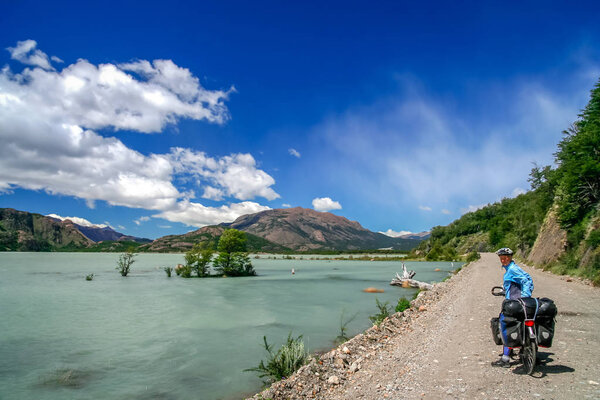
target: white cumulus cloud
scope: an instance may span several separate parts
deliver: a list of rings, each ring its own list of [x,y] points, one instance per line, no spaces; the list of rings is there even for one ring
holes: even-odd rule
[[[330,198],[329,197],[326,197],[322,198],[316,198],[312,200],[312,204],[314,209],[317,211],[322,211],[320,212],[326,211],[342,209],[342,207],[340,203],[336,201],[334,201]]]
[[[251,154],[234,154],[217,159],[209,157],[204,153],[182,148],[174,148],[171,153],[170,159],[176,173],[182,173],[191,174],[199,179],[206,180],[213,185],[206,188],[203,197],[216,200],[220,200],[224,196],[233,197],[239,200],[246,200],[256,197],[263,197],[269,200],[273,200],[280,197],[271,187],[275,182],[273,178],[263,171],[256,168],[256,162]]]
[[[108,224],[96,224],[92,223],[88,220],[80,217],[65,217],[55,214],[49,214],[46,216],[53,218],[58,219],[62,221],[67,220],[69,220],[78,225],[86,227],[90,227],[105,228],[109,226]]]
[[[399,231],[397,232],[391,229],[386,230],[388,231],[380,231],[379,233],[392,237],[398,237],[413,233],[410,231]]]
[[[420,205],[419,205],[418,209],[425,211],[432,211],[432,208],[428,206]]]
[[[37,46],[37,41],[28,39],[30,40],[18,41],[16,46],[7,48],[11,55],[11,58],[25,64],[39,67],[48,70],[54,70],[48,58],[47,54],[36,48]],[[63,61],[54,56],[52,60],[56,61],[58,60]]]
[[[212,223],[228,221],[246,211],[264,207],[247,201],[259,196],[270,200],[280,197],[271,187],[276,181],[259,167],[251,154],[233,154],[219,158],[213,158],[190,149],[174,148],[164,154],[143,154],[127,146],[115,137],[107,136],[106,131],[130,130],[145,133],[159,132],[168,124],[175,124],[180,117],[220,124],[228,120],[229,114],[225,103],[231,90],[206,90],[189,70],[178,66],[170,60],[138,61],[125,64],[94,64],[82,59],[58,71],[42,61],[49,57],[36,48],[36,41],[29,40],[9,48],[12,58],[35,68],[26,68],[15,74],[7,65],[0,72],[0,192],[9,192],[15,188],[46,191],[51,194],[68,195],[84,199],[91,209],[97,201],[105,201],[110,204],[159,211],[164,218],[189,224]],[[193,196],[195,187],[204,192],[203,197],[220,200],[229,197],[245,202],[218,208],[209,208],[189,201]],[[191,182],[197,184],[192,190],[179,187],[179,182]],[[99,128],[104,130],[104,136],[98,133]]]
[[[153,216],[159,218],[163,218],[173,222],[180,222],[189,225],[199,227],[216,224],[223,222],[232,222],[241,215],[249,214],[267,210],[271,208],[252,202],[244,202],[225,205],[218,207],[208,207],[198,203],[191,202],[188,200],[183,200],[177,204],[176,208],[159,213]]]
[[[142,222],[146,222],[150,220],[150,217],[146,216],[143,216],[133,221],[136,225],[140,226]]]

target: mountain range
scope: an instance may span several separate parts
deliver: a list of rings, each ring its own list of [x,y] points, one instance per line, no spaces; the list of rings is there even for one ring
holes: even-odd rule
[[[50,251],[54,250],[71,251],[122,251],[127,246],[135,246],[140,252],[186,252],[196,243],[205,243],[214,249],[223,231],[230,228],[237,229],[245,232],[248,240],[248,250],[254,252],[286,252],[374,250],[376,249],[409,250],[417,246],[419,242],[428,237],[428,233],[414,234],[394,238],[365,229],[358,222],[326,212],[318,212],[313,209],[297,208],[274,209],[241,216],[231,223],[209,226],[180,235],[169,235],[154,240],[139,238],[120,233],[107,226],[85,226],[77,224],[68,219],[63,219],[11,209],[0,209],[0,251]]]
[[[149,243],[153,240],[130,236],[114,231],[111,227],[101,226],[85,226],[77,224],[69,219],[63,219],[7,208],[0,208],[0,251],[50,251],[54,250],[73,251],[88,249],[93,249],[97,243],[107,241],[112,242],[114,250],[122,250],[126,243]],[[104,246],[100,246],[102,251]]]

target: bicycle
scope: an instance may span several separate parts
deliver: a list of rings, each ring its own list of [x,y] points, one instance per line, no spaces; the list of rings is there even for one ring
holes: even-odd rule
[[[531,375],[534,371],[537,359],[538,346],[536,324],[535,322],[539,308],[538,300],[534,299],[536,303],[533,318],[528,318],[528,314],[527,307],[521,298],[519,299],[524,313],[524,319],[523,324],[518,327],[523,331],[517,333],[521,333],[516,337],[520,337],[519,356],[526,374]],[[498,286],[494,286],[491,291],[492,295],[497,296],[505,296],[505,292],[503,288]],[[512,348],[515,346],[507,346]]]

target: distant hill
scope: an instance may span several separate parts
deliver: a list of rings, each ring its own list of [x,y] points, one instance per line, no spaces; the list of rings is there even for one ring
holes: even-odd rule
[[[155,240],[151,243],[138,247],[138,251],[155,252],[185,252],[192,248],[195,243],[203,243],[211,248],[216,249],[220,237],[226,228],[223,226],[208,226],[185,234],[164,236]],[[281,245],[271,242],[265,239],[246,232],[247,240],[247,247],[249,252],[271,252],[275,253],[288,252],[291,250]]]
[[[130,246],[136,247],[140,244],[151,242],[151,240],[129,236],[115,231],[109,227],[85,226],[79,225],[68,219],[61,219],[34,213],[25,212],[9,208],[0,208],[0,251],[122,251]]]
[[[326,212],[319,212],[298,207],[287,209],[278,209],[242,216],[231,223],[205,227],[182,235],[171,235],[159,238],[153,241],[125,235],[105,226],[84,226],[75,223],[70,219],[45,216],[12,209],[0,209],[0,251],[75,251],[98,252],[120,252],[134,246],[138,252],[184,252],[192,248],[195,243],[203,242],[215,250],[219,239],[225,229],[234,228],[245,232],[247,236],[247,246],[249,252],[261,252],[282,253],[294,251],[342,251],[388,249],[397,250],[409,250],[417,246],[424,238],[417,236],[406,238],[395,238],[367,230],[357,222]]]
[[[426,232],[415,233],[405,234],[397,237],[404,239],[412,239],[423,240],[427,239],[431,236],[431,232],[430,231],[426,231]]]
[[[104,225],[100,226],[96,225],[81,225],[67,218],[56,218],[54,214],[46,216],[48,217],[65,224],[71,224],[88,238],[94,242],[111,241],[125,241],[141,243],[149,243],[153,241],[150,239],[142,238],[126,235],[116,231],[110,227]]]
[[[237,229],[257,236],[295,251],[328,250],[371,250],[385,248],[390,248],[396,250],[409,250],[415,247],[422,239],[393,238],[364,228],[357,222],[331,213],[297,207],[293,208],[266,210],[258,213],[241,216],[231,223],[219,226]]]
[[[58,250],[68,248],[87,248],[95,243],[87,237],[76,228],[73,223],[58,221],[55,219],[38,214],[20,211],[8,208],[0,208],[0,251],[45,251]]]

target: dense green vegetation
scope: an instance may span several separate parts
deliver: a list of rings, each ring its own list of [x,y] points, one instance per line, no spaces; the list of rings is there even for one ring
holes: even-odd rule
[[[213,250],[211,248],[207,248],[201,244],[196,244],[190,251],[186,252],[184,258],[186,263],[186,267],[195,272],[198,277],[205,277],[209,275],[210,262],[211,262],[213,254]]]
[[[175,270],[176,274],[184,278],[190,278],[194,275],[201,278],[220,276],[252,276],[256,274],[248,255],[247,250],[247,238],[244,232],[234,229],[228,229],[223,232],[219,239],[217,247],[218,253],[217,257],[213,258],[214,250],[205,242],[196,243],[191,249],[184,254],[185,264],[178,266]],[[210,274],[211,263],[216,274]],[[170,271],[166,274],[170,277]]]
[[[234,229],[226,229],[221,237],[217,249],[220,252],[213,262],[213,267],[219,274],[227,276],[251,276],[256,274],[246,251],[246,244],[247,240],[244,232]]]
[[[600,80],[591,92],[591,99],[574,124],[566,130],[555,154],[556,167],[535,165],[530,174],[531,191],[513,198],[506,199],[465,215],[447,226],[433,228],[430,239],[421,243],[410,255],[416,257],[424,257],[428,260],[452,260],[465,253],[476,251],[492,251],[500,247],[512,247],[518,257],[526,258],[534,245],[541,227],[550,210],[555,210],[562,229],[566,230],[567,240],[565,252],[560,259],[544,267],[561,274],[566,273],[590,278],[600,286]]]

